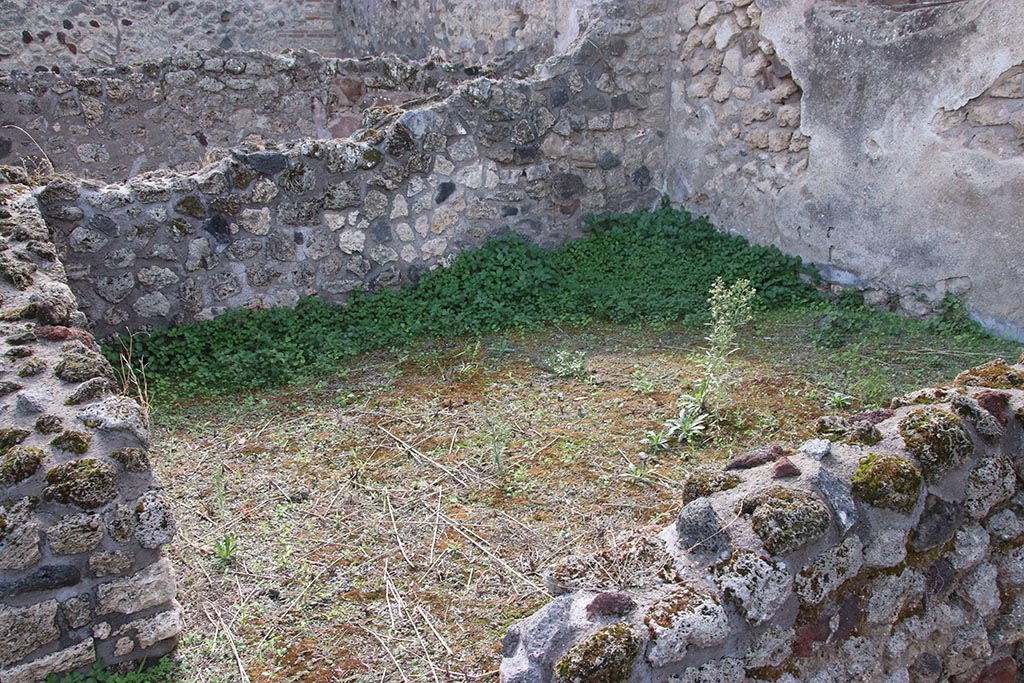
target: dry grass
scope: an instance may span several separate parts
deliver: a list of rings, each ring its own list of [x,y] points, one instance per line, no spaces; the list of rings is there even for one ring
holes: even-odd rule
[[[792,445],[809,436],[813,418],[826,412],[823,399],[834,387],[814,385],[810,367],[782,366],[764,349],[777,347],[777,340],[750,340],[761,352],[735,356],[738,381],[720,407],[714,441],[696,452],[678,447],[654,455],[644,452],[643,436],[674,414],[676,397],[699,383],[698,338],[676,329],[650,332],[594,327],[572,334],[558,332],[478,342],[426,343],[414,350],[365,356],[352,364],[345,376],[276,394],[168,408],[158,418],[152,457],[175,505],[181,531],[168,550],[177,568],[186,624],[181,650],[185,681],[431,682],[497,680],[501,636],[512,622],[533,612],[549,599],[542,587],[543,568],[568,554],[593,552],[625,529],[668,523],[678,510],[677,485],[696,461],[717,459],[775,439]],[[586,352],[583,377],[558,377],[547,362],[558,348]],[[213,550],[228,534],[238,542],[233,559]]]

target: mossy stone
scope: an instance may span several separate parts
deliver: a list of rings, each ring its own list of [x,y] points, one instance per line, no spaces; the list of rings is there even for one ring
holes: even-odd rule
[[[1024,373],[1009,365],[1002,359],[997,359],[960,373],[953,382],[959,386],[975,386],[996,389],[1013,389],[1024,388]]]
[[[34,318],[36,313],[37,304],[31,302],[30,304],[5,311],[0,314],[0,320],[8,322],[15,322],[26,319]]]
[[[36,375],[44,371],[47,367],[47,363],[41,359],[37,358],[31,358],[23,364],[17,373],[19,377],[27,377]]]
[[[91,444],[91,436],[83,432],[69,430],[65,430],[50,442],[51,445],[62,450],[81,455],[87,452]]]
[[[751,524],[766,550],[775,556],[788,554],[819,538],[827,531],[831,519],[827,508],[824,503],[814,496],[802,490],[778,486],[749,496],[742,503],[741,512],[752,515]]]
[[[42,434],[53,434],[59,432],[63,429],[63,422],[58,416],[50,415],[42,415],[35,421],[35,430]]]
[[[132,447],[125,447],[111,453],[111,457],[125,468],[128,472],[143,473],[150,471],[150,463],[146,452],[144,449]]]
[[[83,353],[68,354],[56,367],[54,373],[59,379],[71,383],[80,383],[96,377],[104,377],[113,381],[113,371],[106,359],[97,354]]]
[[[936,481],[950,471],[964,463],[974,452],[974,445],[962,419],[951,411],[941,408],[917,409],[904,417],[900,424],[899,429],[907,447],[908,452],[918,460],[925,479],[930,482]]]
[[[845,436],[844,441],[849,444],[854,445],[874,445],[880,442],[883,438],[882,434],[875,424],[868,421],[857,421],[851,423],[850,427]]]
[[[18,391],[24,387],[20,384],[9,381],[2,381],[0,384],[0,396],[4,396],[14,392]]]
[[[719,492],[731,489],[739,485],[741,477],[712,466],[701,466],[692,471],[687,477],[682,486],[682,503],[687,504],[699,498],[709,496]]]
[[[4,428],[0,430],[0,454],[23,442],[31,433],[27,430],[16,428]]]
[[[199,219],[205,218],[207,214],[206,208],[200,198],[194,195],[188,195],[179,200],[174,206],[174,211],[180,214],[187,215]]]
[[[860,460],[858,467],[852,478],[852,492],[855,498],[871,505],[907,514],[915,507],[920,495],[922,480],[919,470],[907,459],[893,455],[871,453]]]
[[[115,471],[109,464],[93,458],[87,458],[63,463],[48,471],[46,477],[47,486],[43,490],[44,498],[66,504],[72,504],[84,509],[97,509],[114,500],[117,494]]]
[[[21,445],[17,445],[10,449],[0,462],[0,486],[12,486],[31,477],[38,469],[45,457],[45,453],[41,449]]]
[[[633,666],[642,644],[642,639],[636,629],[625,623],[618,623],[600,629],[570,648],[566,654],[554,665],[554,683],[628,683],[631,677]]]
[[[25,290],[33,283],[33,274],[37,267],[32,263],[19,260],[7,253],[0,255],[0,276],[20,290]]]
[[[383,155],[378,149],[368,149],[362,155],[362,162],[359,167],[364,170],[371,170],[379,165],[383,159]]]

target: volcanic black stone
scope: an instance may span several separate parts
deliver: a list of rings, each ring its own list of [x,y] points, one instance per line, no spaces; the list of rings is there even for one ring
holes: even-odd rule
[[[223,244],[229,242],[231,238],[230,221],[222,214],[216,213],[203,223],[203,229],[212,235],[217,242]]]
[[[42,567],[19,579],[7,581],[0,581],[0,598],[32,592],[57,589],[77,584],[81,579],[81,573],[78,568],[65,565],[55,565]]]
[[[912,535],[912,549],[917,553],[946,543],[952,539],[955,532],[959,527],[964,515],[964,511],[961,505],[945,501],[933,495],[929,495],[926,500],[925,507],[920,520]]]
[[[454,182],[447,181],[439,184],[437,192],[434,198],[435,204],[440,205],[450,197],[454,192],[456,187]]]
[[[253,169],[260,173],[267,175],[273,175],[287,169],[287,158],[284,154],[273,152],[256,152],[246,155],[246,163]]]

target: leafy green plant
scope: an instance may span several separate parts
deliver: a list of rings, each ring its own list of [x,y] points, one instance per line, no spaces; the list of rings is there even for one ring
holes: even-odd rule
[[[679,409],[678,416],[665,421],[666,433],[669,438],[674,437],[680,444],[685,443],[692,446],[705,432],[708,426],[709,415],[685,406]]]
[[[848,408],[853,404],[854,397],[837,391],[832,393],[825,401],[825,406],[831,410],[840,411]]]
[[[107,670],[101,661],[95,662],[90,670],[85,673],[76,671],[59,677],[53,673],[46,678],[46,683],[172,683],[177,679],[178,666],[170,656],[165,656],[157,661],[155,665],[150,666],[149,660],[143,660],[135,671],[130,671],[126,673],[117,673]]]
[[[667,432],[663,430],[661,431],[646,431],[644,441],[649,452],[653,454],[663,450],[668,450],[670,447],[670,441],[671,435]]]
[[[213,548],[215,560],[221,568],[227,568],[235,564],[238,547],[237,538],[233,533],[225,533],[220,540],[215,541]]]
[[[753,318],[753,301],[757,293],[748,279],[739,279],[729,285],[719,276],[709,290],[708,302],[711,319],[708,324],[710,331],[707,337],[708,345],[704,361],[707,383],[715,389],[727,381],[727,361],[729,356],[735,352],[735,341],[741,327]]]
[[[707,221],[680,210],[665,208],[657,211],[593,217],[586,222],[589,235],[550,253],[513,234],[491,239],[479,249],[463,252],[450,267],[425,273],[415,287],[366,293],[355,291],[345,306],[332,306],[316,299],[303,300],[293,309],[230,312],[214,320],[181,325],[132,338],[132,366],[145,369],[150,391],[157,400],[267,388],[302,379],[334,375],[345,360],[365,351],[404,344],[416,338],[490,334],[501,330],[534,328],[547,323],[575,323],[599,318],[624,323],[706,319],[708,288],[710,282],[746,280],[757,293],[754,309],[774,308],[813,301],[819,296],[801,277],[801,262],[770,247],[751,246],[742,238],[717,232]],[[121,346],[116,341],[104,350],[116,366]]]

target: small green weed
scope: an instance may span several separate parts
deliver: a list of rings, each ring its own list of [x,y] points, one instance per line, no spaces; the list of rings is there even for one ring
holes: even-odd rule
[[[53,674],[47,677],[46,683],[172,683],[177,679],[178,666],[169,655],[159,659],[155,665],[147,667],[147,660],[142,661],[137,670],[126,673],[116,673],[106,670],[102,662],[97,661],[87,673],[73,672],[60,677]]]
[[[238,547],[237,537],[231,533],[227,533],[219,540],[215,541],[213,548],[215,560],[221,568],[227,568],[235,564]]]

